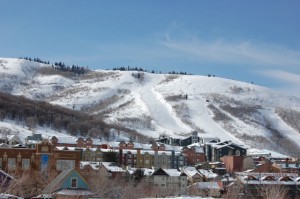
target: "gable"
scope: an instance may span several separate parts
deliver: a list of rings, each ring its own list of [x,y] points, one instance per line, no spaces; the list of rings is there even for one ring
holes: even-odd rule
[[[165,176],[169,176],[163,169],[159,168],[159,169],[155,171],[152,175],[158,175],[163,176],[161,175]]]
[[[64,179],[62,183],[62,187],[60,188],[72,188],[71,183],[72,185],[72,179],[77,179],[77,187],[75,188],[82,189],[89,189],[89,185],[87,183],[84,179],[77,171],[73,170],[73,172],[72,172]]]
[[[51,194],[54,192],[63,188],[71,188],[71,183],[73,178],[76,178],[77,180],[77,188],[89,189],[89,185],[88,184],[80,174],[73,168],[74,169],[68,169],[61,172],[56,178],[52,180],[50,184],[46,186],[42,193],[47,194]]]

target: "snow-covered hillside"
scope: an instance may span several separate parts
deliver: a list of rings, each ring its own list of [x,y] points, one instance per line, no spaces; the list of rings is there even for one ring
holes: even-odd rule
[[[293,110],[300,113],[300,99],[295,97],[285,95],[264,87],[237,81],[214,77],[190,75],[172,75],[145,73],[139,75],[135,72],[123,71],[91,71],[82,76],[72,75],[55,70],[50,66],[33,62],[17,59],[0,58],[0,91],[18,95],[22,95],[32,99],[43,100],[72,109],[81,110],[96,116],[103,117],[107,123],[122,125],[135,130],[142,134],[156,138],[162,135],[177,137],[186,136],[194,130],[199,131],[199,136],[208,137],[218,137],[224,140],[229,140],[257,148],[261,147],[273,149],[279,147],[281,152],[288,151],[287,146],[291,140],[300,145],[300,133],[298,128],[282,119],[282,110]]]

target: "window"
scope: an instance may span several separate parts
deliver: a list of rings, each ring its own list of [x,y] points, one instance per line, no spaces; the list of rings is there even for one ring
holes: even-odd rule
[[[41,148],[41,152],[48,152],[48,146],[42,146]]]
[[[62,171],[66,169],[74,168],[75,166],[75,160],[57,160],[56,163],[56,168],[58,171]]]
[[[30,159],[22,159],[22,169],[26,169],[25,170],[30,168]]]
[[[16,158],[8,158],[8,166],[9,170],[15,170],[16,168]]]
[[[235,154],[236,156],[240,156],[240,151],[238,150],[236,150]]]
[[[77,188],[77,178],[71,178],[71,188]]]

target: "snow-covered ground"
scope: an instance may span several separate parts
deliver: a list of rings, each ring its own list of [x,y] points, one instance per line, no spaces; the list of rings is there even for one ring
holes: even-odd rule
[[[84,107],[92,114],[96,115],[105,113],[105,121],[131,128],[145,135],[155,138],[163,134],[175,137],[181,137],[195,130],[199,131],[199,136],[206,137],[218,137],[222,140],[231,140],[241,144],[252,145],[256,141],[250,140],[251,136],[262,136],[269,140],[270,134],[264,125],[266,119],[271,123],[271,127],[277,129],[283,136],[293,140],[300,145],[300,134],[281,119],[275,112],[276,108],[286,108],[300,111],[300,99],[296,97],[285,95],[264,87],[242,82],[215,77],[188,75],[170,75],[145,73],[142,79],[135,78],[130,71],[111,71],[97,70],[83,76],[64,77],[58,74],[42,74],[37,71],[42,67],[51,67],[46,65],[19,59],[5,58],[0,58],[0,89],[13,94],[26,96],[32,99],[44,100],[49,102],[78,110]],[[256,114],[246,116],[246,119],[225,111],[221,108],[223,104],[233,107],[258,107]],[[218,121],[214,120],[215,113],[208,106],[213,105],[231,120]],[[168,97],[177,95],[188,96],[175,100],[168,100]],[[42,134],[52,135],[50,129]],[[248,135],[248,140],[243,139],[244,135]],[[1,121],[0,126],[6,126]]]
[[[8,133],[12,135],[18,135],[22,142],[23,143],[25,143],[25,138],[34,134],[42,134],[44,139],[47,139],[53,136],[56,136],[59,140],[61,142],[76,143],[77,138],[73,136],[67,135],[66,133],[62,132],[58,132],[52,129],[48,128],[39,127],[37,128],[33,131],[28,129],[28,127],[24,126],[21,124],[16,123],[15,121],[9,120],[3,120],[5,121],[0,121],[0,126],[2,134],[4,133]]]

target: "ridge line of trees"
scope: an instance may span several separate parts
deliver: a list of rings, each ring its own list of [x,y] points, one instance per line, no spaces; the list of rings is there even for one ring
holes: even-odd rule
[[[85,73],[85,69],[83,68],[88,68],[88,66],[84,67],[84,66],[73,65],[75,64],[69,66],[67,65],[63,62],[59,61],[60,62],[54,62],[54,64],[52,64],[52,68],[65,72],[72,72],[77,75],[84,75]],[[45,61],[39,58],[24,57],[20,57],[19,59],[23,59],[29,61],[31,61],[39,63],[51,65],[49,61]]]
[[[140,67],[132,67],[128,66],[126,67],[120,66],[122,67],[115,67],[111,69],[115,71],[117,70],[122,71],[133,71],[144,72],[148,72],[158,74],[162,74],[162,71],[157,71],[153,70],[149,71],[144,69]],[[185,72],[181,72],[172,71],[168,72],[167,73],[167,74],[171,74],[186,75],[191,75],[193,74],[189,74]]]

